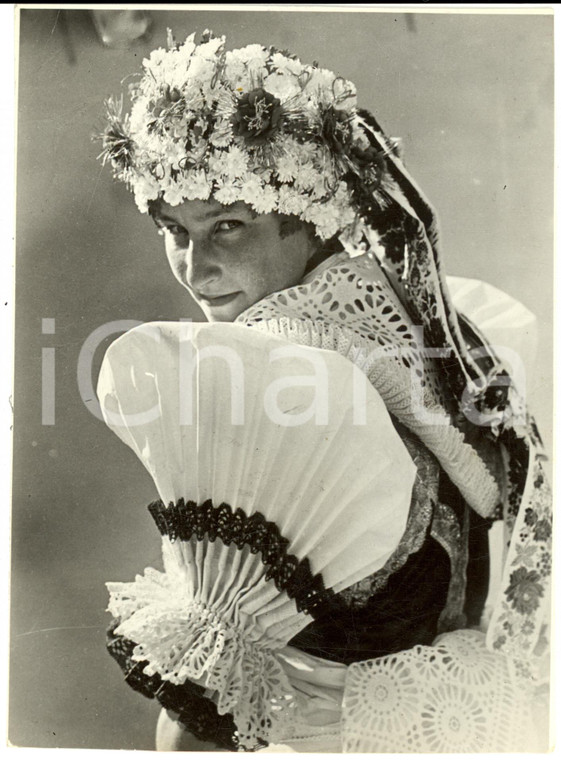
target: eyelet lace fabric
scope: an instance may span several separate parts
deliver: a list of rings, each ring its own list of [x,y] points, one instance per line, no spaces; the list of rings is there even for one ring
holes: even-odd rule
[[[543,742],[536,736],[532,708],[532,695],[528,687],[519,688],[511,677],[507,659],[485,648],[484,635],[477,631],[463,630],[440,636],[431,647],[419,646],[396,655],[354,664],[349,667],[345,688],[342,717],[343,752],[503,752],[536,751]]]
[[[205,696],[204,688],[188,682],[179,686],[162,680],[159,675],[149,676],[143,672],[147,662],[139,662],[132,659],[136,643],[114,633],[119,621],[114,621],[107,632],[107,649],[120,667],[129,686],[147,698],[156,699],[166,709],[176,713],[181,723],[193,736],[203,741],[211,741],[226,750],[236,751],[238,747],[236,728],[231,715],[219,715],[215,704]]]
[[[219,715],[232,714],[237,728],[240,746],[250,748],[274,736],[279,727],[288,722],[296,707],[296,700],[282,666],[267,639],[263,644],[251,641],[233,625],[226,622],[217,612],[201,602],[186,599],[168,575],[147,567],[144,576],[137,576],[135,583],[108,583],[110,594],[109,612],[121,621],[114,633],[136,643],[131,660],[146,663],[142,672],[148,676],[160,676],[163,681],[179,686],[189,681],[203,686],[212,693]]]

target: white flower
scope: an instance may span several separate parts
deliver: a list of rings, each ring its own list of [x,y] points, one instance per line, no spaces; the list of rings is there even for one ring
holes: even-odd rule
[[[284,184],[279,190],[278,208],[279,212],[288,215],[294,215],[299,216],[302,214],[309,203],[309,200],[303,196],[295,189]]]
[[[264,79],[263,86],[265,90],[279,99],[283,103],[292,98],[297,96],[300,91],[300,87],[296,78],[279,73],[272,73]]]
[[[282,182],[290,182],[295,178],[299,170],[299,164],[295,155],[288,153],[277,161],[275,172],[278,178]]]
[[[184,194],[182,188],[176,183],[171,183],[166,189],[163,194],[163,198],[165,202],[172,206],[178,205],[184,201]]]
[[[144,175],[136,179],[137,180],[133,183],[135,202],[143,214],[148,210],[148,202],[157,198],[160,191],[160,187],[157,181],[150,175]]]
[[[215,37],[204,43],[202,43],[196,48],[195,55],[198,57],[209,58],[207,59],[215,58],[217,54],[225,44],[226,40],[225,36],[220,37]]]
[[[317,234],[323,239],[328,239],[336,235],[339,230],[339,226],[335,208],[332,203],[324,203],[320,204],[316,203],[308,207],[304,212],[303,216],[304,220],[313,223],[316,228]]]
[[[131,109],[130,116],[130,128],[133,133],[143,131],[145,127],[148,104],[148,99],[144,96],[140,96],[134,103]]]
[[[258,176],[254,174],[249,176],[244,181],[240,196],[242,200],[252,206],[258,214],[263,214],[269,213],[277,208],[278,195],[275,189],[269,185],[264,185]]]
[[[277,206],[278,195],[276,190],[269,185],[265,185],[262,189],[261,193],[255,196],[251,203],[256,212],[260,214],[268,214],[275,210]]]
[[[275,69],[281,73],[291,75],[298,77],[303,72],[306,67],[298,60],[289,58],[280,53],[274,53],[271,57],[271,61]]]
[[[251,44],[232,52],[232,57],[236,60],[256,66],[264,66],[265,63],[269,55],[268,51],[260,44]]]
[[[255,174],[251,174],[245,181],[243,186],[242,197],[244,201],[253,205],[253,201],[262,194],[263,186],[259,179]]]
[[[315,200],[320,200],[329,193],[329,178],[324,174],[319,174],[318,172],[317,178],[312,188],[312,198]]]
[[[221,179],[217,181],[217,188],[213,194],[213,197],[220,203],[224,205],[229,205],[241,199],[241,187],[233,182]]]
[[[209,161],[209,167],[213,173],[227,177],[236,178],[244,177],[248,171],[248,166],[247,155],[239,147],[234,145],[227,151],[222,151],[212,157]]]
[[[231,51],[227,51],[225,58],[225,75],[233,90],[236,90],[240,88],[245,89],[249,83],[249,79],[245,63],[234,55]]]
[[[333,97],[333,83],[335,79],[335,74],[327,69],[312,69],[308,87],[309,91],[313,92],[317,98],[331,104]]]
[[[224,148],[231,144],[233,136],[229,119],[222,119],[216,122],[215,127],[210,138],[211,144],[218,148]]]
[[[204,170],[200,169],[189,172],[186,176],[184,181],[185,195],[189,200],[197,200],[195,199],[205,200],[209,198],[211,190],[211,187]]]
[[[161,47],[152,51],[149,57],[142,60],[142,64],[145,69],[150,70],[154,70],[161,66],[165,63],[168,53],[168,51]]]
[[[216,63],[216,59],[208,59],[197,55],[192,57],[189,67],[187,80],[191,86],[195,83],[200,88],[204,91],[210,88],[210,83],[215,72]]]
[[[295,178],[295,184],[299,189],[308,190],[313,188],[317,182],[321,180],[321,176],[311,163],[308,163],[301,166]]]

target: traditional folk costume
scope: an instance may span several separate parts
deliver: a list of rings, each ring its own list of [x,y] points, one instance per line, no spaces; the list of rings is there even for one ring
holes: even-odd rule
[[[112,110],[104,148],[117,176],[131,185],[141,211],[160,197],[173,206],[187,199],[243,200],[259,212],[293,214],[313,224],[320,239],[338,238],[341,248],[294,287],[270,295],[243,312],[232,326],[147,325],[124,336],[109,349],[100,377],[99,396],[108,424],[134,449],[153,476],[161,500],[149,507],[163,540],[164,573],[149,569],[133,583],[111,583],[109,648],[131,686],[176,713],[189,731],[226,749],[288,748],[297,751],[394,752],[477,752],[537,750],[546,748],[547,670],[545,634],[551,563],[551,498],[543,473],[540,437],[526,410],[520,375],[510,378],[504,350],[492,347],[484,333],[490,306],[470,309],[470,298],[486,286],[446,280],[440,262],[434,214],[375,120],[357,108],[353,84],[275,50],[256,45],[225,53],[223,40],[208,36],[153,53],[134,93],[130,120]],[[254,405],[241,434],[229,425],[223,399],[229,384],[215,364],[201,362],[188,393],[198,413],[185,424],[179,409],[187,387],[179,382],[183,350],[200,357],[215,346],[234,346],[248,372],[253,395],[280,379],[267,358],[271,351],[302,350],[290,366],[293,373],[320,355],[327,369],[335,418],[327,433],[312,420],[294,434],[276,426]],[[370,381],[364,400],[368,425],[351,426],[351,390],[356,369]],[[492,300],[508,302],[510,325],[525,330],[532,317],[521,307],[495,291]],[[495,523],[502,525],[501,544],[490,559],[488,533]],[[291,408],[301,408],[304,396],[295,392]],[[232,467],[241,451],[249,465]],[[156,410],[152,419],[137,418],[147,408]]]

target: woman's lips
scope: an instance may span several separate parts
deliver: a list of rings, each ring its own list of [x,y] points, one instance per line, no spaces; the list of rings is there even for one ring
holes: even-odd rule
[[[239,291],[233,293],[217,296],[207,296],[200,294],[199,297],[202,302],[209,306],[219,306],[226,305],[233,301],[239,294]]]

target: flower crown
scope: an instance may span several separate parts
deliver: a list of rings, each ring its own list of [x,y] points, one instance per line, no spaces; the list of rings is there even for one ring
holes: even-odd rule
[[[123,116],[123,100],[107,100],[108,123],[102,137],[103,149],[100,158],[111,163],[115,176],[133,190],[139,210],[147,212],[151,201],[161,199],[173,206],[187,200],[213,198],[224,206],[242,200],[260,214],[277,211],[313,224],[319,237],[326,240],[337,234],[345,244],[356,245],[362,238],[366,217],[372,214],[373,206],[383,208],[384,156],[369,141],[367,124],[357,111],[355,85],[325,69],[302,64],[295,56],[256,44],[232,51],[224,51],[225,39],[206,31],[197,45],[194,34],[179,46],[168,31],[168,49],[157,49],[143,62],[144,72],[139,82],[130,85],[132,113]]]

